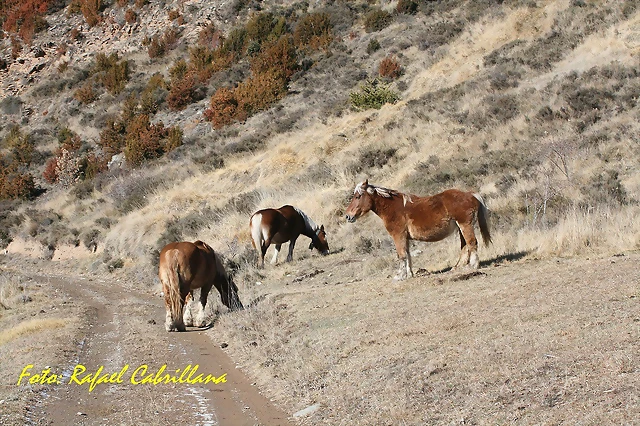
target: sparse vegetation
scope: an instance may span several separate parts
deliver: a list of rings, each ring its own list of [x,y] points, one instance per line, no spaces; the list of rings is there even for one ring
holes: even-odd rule
[[[377,79],[369,80],[366,83],[362,84],[359,91],[350,93],[350,98],[352,106],[357,109],[380,109],[383,105],[388,103],[393,104],[399,100],[399,96],[390,89],[388,85]]]

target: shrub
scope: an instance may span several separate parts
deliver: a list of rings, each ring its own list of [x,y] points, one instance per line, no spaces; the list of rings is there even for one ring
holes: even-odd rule
[[[355,174],[365,172],[373,168],[379,169],[391,161],[395,156],[397,149],[395,148],[389,148],[384,150],[379,149],[363,151],[357,161],[356,161],[348,167],[349,171]]]
[[[155,159],[174,149],[182,144],[182,132],[178,129],[169,129],[165,128],[162,122],[155,124],[151,124],[148,115],[142,114],[136,116],[127,127],[125,138],[125,156],[128,163],[134,166],[139,166],[146,160]]]
[[[377,51],[381,48],[381,46],[378,40],[374,38],[369,41],[369,42],[366,50],[367,54],[371,54]]]
[[[120,153],[123,149],[125,145],[125,139],[124,137],[125,127],[123,123],[112,119],[110,119],[103,130],[101,131],[99,144],[107,156],[111,156]]]
[[[387,27],[391,23],[392,19],[391,14],[381,9],[374,9],[365,15],[364,26],[367,33],[379,31]]]
[[[234,91],[227,88],[222,87],[215,92],[210,101],[210,106],[204,113],[205,117],[212,122],[212,126],[216,129],[220,129],[225,126],[233,123],[237,119],[239,102]]]
[[[288,80],[298,68],[297,59],[297,53],[294,45],[290,37],[284,36],[274,43],[268,46],[255,58],[251,62],[251,69],[254,75],[265,73],[270,73],[274,78],[279,79]]]
[[[582,187],[582,192],[587,198],[586,202],[590,205],[599,204],[612,205],[624,205],[628,203],[627,192],[619,178],[618,172],[613,170],[607,170],[597,175],[592,177],[588,183]]]
[[[124,60],[120,61],[117,53],[113,53],[108,56],[103,53],[98,53],[96,57],[96,62],[92,70],[92,74],[95,75],[97,80],[112,94],[118,94],[123,90],[129,80],[130,70],[128,61]]]
[[[62,128],[58,133],[57,137],[60,147],[69,151],[74,152],[78,151],[82,144],[80,137],[74,132],[68,128]]]
[[[138,18],[138,14],[131,8],[130,8],[126,10],[124,17],[125,17],[125,21],[129,24],[132,24],[136,22]]]
[[[74,92],[73,97],[79,102],[83,104],[87,104],[92,102],[97,99],[97,95],[94,90],[92,81],[86,81],[83,85]]]
[[[23,166],[29,166],[34,158],[35,151],[35,147],[29,135],[23,134],[18,125],[12,127],[8,134],[4,138],[3,143],[11,152],[13,157],[13,161],[16,165]]]
[[[0,199],[32,199],[38,192],[32,175],[29,173],[20,172],[16,166],[12,164],[8,167],[4,167],[0,168]]]
[[[245,49],[245,45],[247,36],[245,28],[234,28],[224,42],[222,48],[222,52],[226,54],[231,54],[235,57],[241,57]]]
[[[379,65],[379,75],[384,78],[394,79],[398,78],[401,74],[402,70],[397,60],[393,56],[388,56],[381,61]]]
[[[88,25],[92,27],[96,25],[101,22],[102,18],[100,12],[102,5],[101,0],[80,0],[80,9],[83,16]]]
[[[95,178],[98,174],[103,172],[107,170],[108,159],[106,156],[99,154],[95,152],[91,152],[86,156],[83,159],[81,166],[82,172],[82,176],[84,180],[90,180]]]
[[[57,164],[58,160],[57,157],[51,157],[47,162],[44,169],[43,173],[43,177],[45,181],[51,184],[56,183],[58,179],[57,170]]]
[[[412,15],[416,13],[418,9],[418,3],[413,0],[399,0],[396,7],[396,12],[399,14],[408,14]]]
[[[332,27],[328,13],[312,13],[303,16],[297,24],[295,28],[293,36],[295,45],[300,48],[307,47],[312,49],[327,48],[332,40]]]
[[[188,105],[196,100],[196,77],[191,73],[190,73],[181,78],[173,80],[167,99],[167,104],[171,110],[177,111],[183,109]]]
[[[367,80],[364,84],[361,85],[359,92],[351,92],[350,97],[351,103],[354,108],[358,110],[373,109],[380,109],[384,104],[389,103],[394,104],[399,100],[399,96],[394,92],[385,84],[378,79],[371,80]]]
[[[47,24],[43,16],[49,9],[54,0],[5,0],[0,5],[0,22],[2,22],[2,27],[5,31],[18,34],[26,43],[31,43],[34,34],[46,28]]]
[[[277,40],[278,38],[286,33],[286,20],[282,17],[277,17],[270,13],[258,13],[251,17],[245,26],[246,34],[246,39],[250,41],[254,41],[260,44],[267,41]]]

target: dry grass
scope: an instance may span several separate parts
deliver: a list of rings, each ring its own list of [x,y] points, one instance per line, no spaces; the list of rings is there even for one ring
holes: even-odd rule
[[[48,330],[64,327],[69,324],[70,319],[49,318],[45,319],[33,319],[19,323],[19,324],[7,330],[0,331],[0,346],[19,338],[42,332]]]

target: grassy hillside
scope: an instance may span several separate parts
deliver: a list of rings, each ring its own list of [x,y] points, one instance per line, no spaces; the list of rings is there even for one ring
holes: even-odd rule
[[[640,181],[638,174],[638,12],[634,2],[528,1],[482,2],[453,1],[401,3],[378,4],[346,2],[268,4],[238,2],[220,7],[198,2],[185,4],[103,3],[93,27],[75,5],[52,7],[43,16],[49,27],[25,41],[4,22],[2,126],[3,200],[2,244],[17,238],[34,238],[48,247],[49,255],[66,243],[101,249],[104,264],[153,266],[154,254],[165,241],[200,238],[242,262],[252,257],[246,227],[249,214],[257,208],[293,202],[327,227],[335,246],[353,249],[364,239],[376,251],[390,242],[374,220],[354,230],[340,220],[350,190],[364,175],[377,184],[425,195],[451,187],[479,190],[489,202],[497,236],[493,254],[532,249],[544,253],[570,254],[587,250],[615,250],[638,247],[638,226],[634,222]],[[371,110],[372,98],[356,109],[354,95],[371,83],[374,97],[385,87],[400,100]],[[124,167],[107,169],[105,165],[117,152],[124,152]]]

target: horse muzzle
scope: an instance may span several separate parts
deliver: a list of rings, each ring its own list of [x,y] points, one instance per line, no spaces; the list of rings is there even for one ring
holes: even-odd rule
[[[347,215],[345,217],[348,222],[350,223],[354,223],[356,221],[356,217],[355,216]]]

